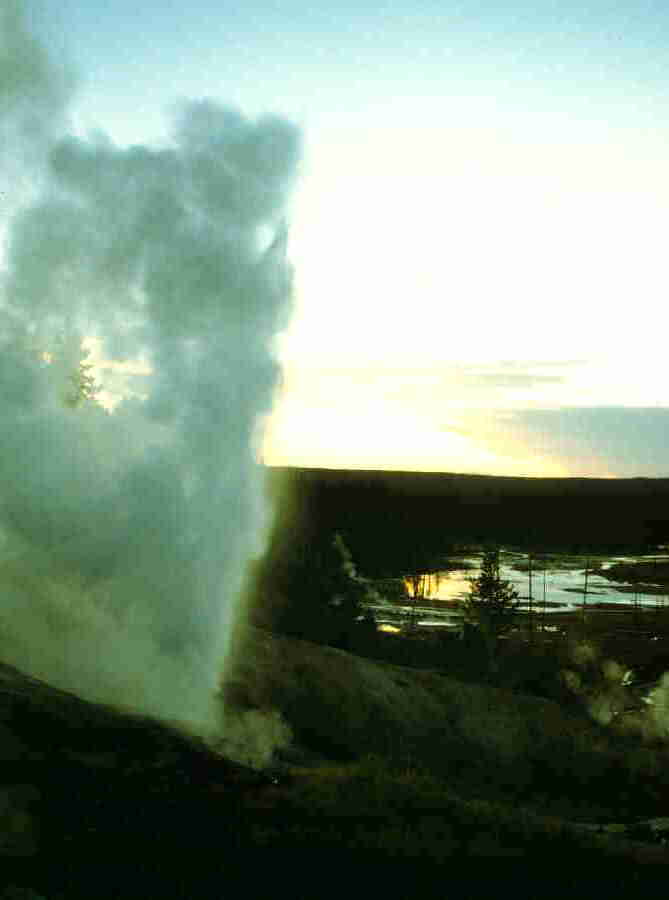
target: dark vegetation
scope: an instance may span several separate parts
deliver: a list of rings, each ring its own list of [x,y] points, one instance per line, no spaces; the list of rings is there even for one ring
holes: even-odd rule
[[[628,884],[642,861],[663,861],[662,849],[577,830],[570,822],[618,822],[650,815],[667,789],[659,751],[620,739],[617,743],[576,713],[509,691],[411,668],[380,669],[349,653],[258,633],[246,645],[251,676],[243,682],[251,703],[279,708],[293,726],[297,740],[269,772],[255,772],[221,758],[200,741],[163,725],[83,702],[4,668],[1,694],[4,717],[14,746],[5,741],[4,777],[14,802],[40,823],[36,839],[30,829],[10,830],[16,845],[4,848],[5,855],[32,856],[38,843],[42,865],[25,881],[43,897],[120,896],[211,897],[246,894],[259,867],[270,867],[276,879],[296,878],[305,853],[335,877],[374,877],[376,885],[393,884],[397,878],[447,879],[452,888],[488,889],[496,878],[530,896],[538,882],[527,883],[528,873],[555,865],[555,857],[581,867],[578,885],[597,871],[598,885],[614,877]],[[471,861],[493,857],[520,863],[520,869],[471,870]],[[567,882],[564,868],[541,891]],[[261,639],[268,652],[253,645]]]
[[[658,543],[669,543],[669,479],[643,478],[623,479],[533,478],[393,472],[270,468],[270,491],[282,501],[274,549],[278,553],[295,538],[309,540],[315,532],[340,531],[347,545],[354,550],[357,564],[366,575],[404,574],[420,559],[422,570],[436,569],[455,545],[492,543],[527,550],[566,553],[643,553]]]
[[[413,749],[372,754],[376,773],[371,777],[368,762],[355,762],[355,747],[344,748],[318,710],[311,713],[325,753],[348,764],[335,775],[317,774],[284,802],[314,809],[321,803],[341,816],[368,815],[371,809],[403,810],[396,826],[385,825],[372,841],[401,856],[403,852],[433,859],[478,855],[534,857],[564,852],[570,860],[592,863],[608,854],[603,837],[590,843],[567,822],[626,823],[666,813],[669,779],[664,773],[667,757],[665,741],[623,728],[624,715],[642,711],[638,694],[606,681],[604,652],[615,646],[621,669],[644,658],[643,640],[624,644],[580,621],[558,636],[537,635],[514,628],[512,614],[497,631],[499,651],[495,666],[482,627],[471,629],[463,642],[449,633],[409,630],[400,635],[360,628],[360,606],[350,605],[347,639],[323,634],[323,610],[330,595],[321,574],[337,561],[309,548],[326,546],[337,529],[365,577],[372,581],[448,566],[448,560],[473,543],[549,551],[559,560],[563,554],[646,553],[669,535],[669,517],[664,516],[669,483],[639,479],[621,481],[510,479],[388,473],[348,473],[300,470],[289,475],[275,473],[275,485],[300,499],[289,510],[289,538],[282,518],[257,582],[259,596],[267,600],[257,622],[277,632],[341,648],[365,658],[458,680],[464,694],[466,684],[507,691],[507,702],[521,704],[524,696],[546,701],[543,724],[529,725],[533,738],[500,764],[499,745],[486,748],[455,733],[446,750],[435,737],[450,719],[445,705],[443,721],[425,725],[426,741],[414,740]],[[462,816],[478,835],[475,801],[487,809],[487,837],[473,846],[441,826]],[[609,728],[592,720],[592,699],[606,694],[619,718]],[[560,737],[561,724],[549,722],[558,709],[568,712],[572,728]],[[574,647],[580,644],[595,650],[589,662],[574,663]],[[347,846],[364,839],[351,830],[337,840]],[[555,817],[551,826],[537,820],[546,812]],[[267,840],[291,840],[270,829]],[[511,612],[514,598],[509,594],[503,604]],[[578,691],[564,674],[575,674]],[[370,800],[369,778],[376,792]]]
[[[223,686],[222,700],[244,710],[278,710],[294,735],[265,771],[250,770],[175,728],[82,702],[5,667],[0,689],[5,856],[35,856],[47,865],[14,882],[30,885],[39,897],[208,897],[254,895],[254,874],[269,871],[278,883],[303,885],[306,864],[322,880],[345,879],[351,892],[363,884],[423,897],[426,880],[442,895],[484,896],[501,885],[521,896],[562,896],[568,887],[631,896],[650,889],[645,863],[669,863],[669,853],[651,835],[631,826],[666,813],[669,784],[666,741],[619,727],[629,709],[640,712],[639,696],[611,679],[604,665],[613,649],[620,664],[636,665],[651,655],[649,646],[622,644],[580,622],[565,635],[541,635],[510,628],[501,629],[495,667],[490,665],[489,646],[475,627],[463,641],[435,629],[399,634],[379,632],[366,607],[371,591],[396,591],[398,576],[417,570],[423,562],[445,569],[467,541],[430,539],[421,551],[423,524],[413,530],[399,515],[374,520],[376,533],[365,541],[355,514],[332,519],[338,504],[319,506],[310,492],[297,498],[284,484],[283,510],[266,559],[253,570],[252,626],[239,634],[237,659]],[[593,720],[590,702],[604,690],[622,715],[606,725]],[[669,665],[669,642],[664,638],[652,645],[658,675]],[[369,526],[373,510],[366,500],[357,509]],[[384,534],[390,533],[390,549],[381,557]],[[309,886],[309,895],[321,893],[321,880]],[[579,690],[564,676],[567,670],[578,679]]]
[[[499,572],[499,548],[487,548],[483,554],[480,573],[478,577],[471,579],[470,590],[463,604],[466,625],[478,635],[486,651],[488,670],[493,674],[498,670],[498,652],[500,639],[514,629],[516,623],[519,603],[518,594],[510,582],[500,579]]]
[[[376,625],[373,617],[364,605],[370,594],[370,587],[357,573],[350,551],[338,533],[319,533],[310,541],[295,542],[290,552],[272,560],[272,566],[258,572],[255,593],[272,598],[269,621],[265,604],[255,604],[254,609],[259,625],[271,625],[276,632],[347,650],[360,650],[376,634]]]

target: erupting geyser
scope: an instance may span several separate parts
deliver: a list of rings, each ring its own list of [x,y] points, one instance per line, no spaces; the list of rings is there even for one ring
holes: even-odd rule
[[[85,697],[208,728],[247,562],[262,550],[269,521],[263,497],[262,471],[256,459],[259,420],[271,407],[278,369],[269,344],[287,318],[291,272],[285,257],[285,205],[299,155],[299,134],[291,124],[270,116],[255,123],[211,101],[185,102],[176,111],[172,146],[160,150],[142,146],[119,149],[103,134],[83,141],[65,133],[67,82],[24,28],[18,6],[0,15],[0,45],[2,165],[29,167],[31,196],[18,196],[7,228],[0,312],[0,374],[3,406],[0,421],[0,659]],[[103,355],[114,360],[144,360],[153,374],[125,378],[126,394],[111,414],[92,401],[71,409],[62,396],[82,357],[81,340],[98,337]]]

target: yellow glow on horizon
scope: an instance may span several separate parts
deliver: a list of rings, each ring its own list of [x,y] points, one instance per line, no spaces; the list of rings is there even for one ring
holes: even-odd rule
[[[629,134],[615,145],[514,141],[501,129],[423,129],[368,132],[361,141],[322,144],[295,200],[288,251],[296,269],[296,308],[292,324],[280,341],[286,375],[265,435],[262,455],[267,464],[356,469],[439,471],[537,477],[615,477],[615,454],[550,459],[499,422],[498,411],[610,406],[669,406],[669,387],[660,370],[664,356],[663,331],[650,326],[663,301],[663,236],[669,226],[669,175],[656,147]],[[494,364],[501,360],[516,360],[505,384]],[[457,369],[457,365],[482,367],[481,378]],[[576,360],[579,364],[561,369],[550,366]],[[635,310],[627,316],[612,311]]]
[[[265,426],[260,456],[265,465],[554,477],[616,477],[605,458],[562,459],[542,453],[499,423],[498,411],[608,405],[669,405],[669,390],[660,370],[664,356],[662,329],[649,328],[643,314],[656,304],[664,283],[662,237],[669,223],[669,183],[663,159],[641,159],[639,148],[515,143],[495,129],[426,129],[408,133],[400,127],[347,143],[323,142],[311,159],[290,214],[289,255],[295,267],[295,314],[288,330],[278,339],[285,377]],[[149,375],[152,370],[139,362],[93,359],[100,375]],[[537,375],[536,383],[495,380],[494,362],[517,360],[509,375]],[[98,397],[106,409],[113,409],[121,397],[112,378]],[[550,370],[550,363],[584,359],[580,367]],[[627,309],[635,297],[635,317],[612,315],[612,309]],[[487,367],[479,379],[456,366]],[[535,373],[523,360],[538,360]]]
[[[458,416],[449,414],[448,402],[455,396],[465,408],[470,395],[455,379],[447,379],[429,370],[412,378],[411,374],[387,377],[372,367],[368,369],[333,371],[287,366],[283,387],[277,396],[274,411],[265,424],[261,458],[266,465],[349,469],[434,471],[542,477],[561,477],[571,474],[561,461],[544,457],[502,432],[491,442],[485,428],[485,404],[495,397],[475,394],[469,402],[482,404],[481,418],[460,426]]]
[[[294,429],[283,445],[273,443],[271,430],[266,436],[261,453],[262,462],[267,466],[288,467],[401,471],[448,472],[467,474],[487,474],[526,477],[567,477],[574,474],[558,461],[529,456],[513,457],[487,452],[473,442],[456,443],[457,435],[450,435],[450,452],[439,452],[438,441],[444,446],[444,436],[436,431],[433,436],[423,435],[423,441],[410,442],[399,448],[376,442],[371,435],[367,439],[367,445],[360,442],[360,431],[356,430],[357,439],[354,446],[342,446],[342,441],[325,446],[325,435],[322,443],[315,444],[309,431],[299,431]]]

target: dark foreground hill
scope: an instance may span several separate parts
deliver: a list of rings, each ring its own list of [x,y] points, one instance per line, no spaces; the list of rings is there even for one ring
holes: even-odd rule
[[[466,684],[441,674],[373,662],[340,651],[250,628],[239,630],[237,655],[221,696],[240,709],[275,710],[292,729],[292,743],[279,749],[271,771],[258,772],[225,758],[196,738],[167,725],[83,701],[5,666],[0,667],[2,810],[0,818],[0,849],[15,898],[19,887],[31,888],[37,897],[189,897],[267,896],[257,878],[269,875],[273,891],[311,897],[325,894],[336,885],[354,895],[367,894],[369,884],[391,896],[488,896],[491,888],[512,888],[518,896],[558,896],[553,889],[618,888],[648,879],[647,864],[667,864],[669,856],[661,846],[618,835],[595,835],[585,823],[618,821],[625,796],[630,817],[657,815],[669,794],[658,749],[631,763],[600,728],[555,703],[483,685]]]
[[[31,859],[30,876],[11,880],[30,885],[42,896],[142,896],[140,885],[134,894],[132,881],[125,884],[125,893],[108,893],[127,867],[135,880],[137,871],[149,873],[160,863],[162,869],[170,872],[176,859],[182,862],[177,868],[184,876],[191,872],[187,860],[213,860],[222,865],[221,845],[236,846],[235,813],[241,792],[263,788],[271,778],[221,757],[196,738],[162,723],[89,703],[2,664],[0,670],[0,854],[4,858]],[[88,868],[90,880],[81,882],[81,895],[77,886]]]

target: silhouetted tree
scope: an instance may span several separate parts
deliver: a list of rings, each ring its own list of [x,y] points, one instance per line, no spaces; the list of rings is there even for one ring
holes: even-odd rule
[[[499,551],[496,547],[484,550],[480,575],[476,578],[470,578],[470,592],[462,602],[466,625],[473,626],[481,636],[487,655],[490,672],[497,671],[497,653],[499,637],[513,628],[519,602],[517,592],[509,581],[501,580],[499,576]]]
[[[80,337],[64,331],[53,343],[49,350],[41,353],[42,358],[48,363],[54,378],[59,387],[60,394],[63,404],[67,407],[73,409],[88,403],[95,402],[100,389],[90,371],[93,367],[93,363],[86,363],[85,358],[89,353],[82,351]]]
[[[70,408],[75,408],[87,402],[94,402],[101,387],[96,384],[94,377],[90,374],[89,370],[94,367],[89,363],[85,363],[82,359],[76,372],[70,376],[68,380],[71,386],[65,395],[64,403]]]

